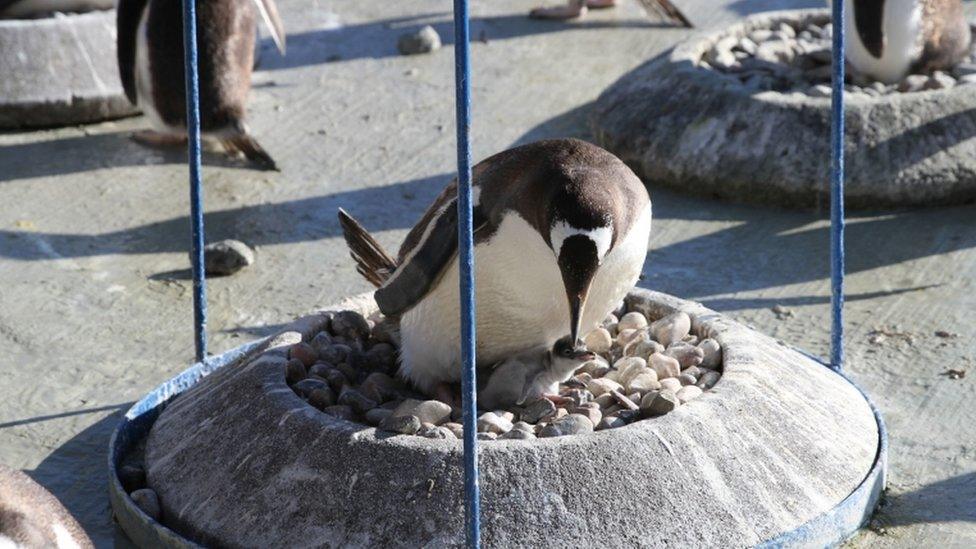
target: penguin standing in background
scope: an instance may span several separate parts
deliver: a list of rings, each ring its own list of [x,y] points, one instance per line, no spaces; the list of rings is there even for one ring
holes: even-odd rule
[[[490,365],[532,348],[548,348],[569,330],[573,342],[598,325],[636,283],[644,265],[651,226],[651,203],[643,183],[622,161],[600,147],[572,138],[535,142],[494,155],[473,167],[473,192],[478,364]],[[401,339],[400,374],[425,393],[443,395],[445,387],[461,379],[459,325],[457,184],[455,180],[441,194],[407,235],[396,259],[391,258],[365,229],[341,209],[338,217],[359,272],[379,289],[373,295],[383,315],[399,319]]]
[[[269,28],[273,39],[282,54],[285,50],[283,27],[273,0],[200,0],[197,5],[197,29],[201,131],[204,137],[218,139],[231,154],[239,152],[261,169],[277,169],[274,161],[249,133],[244,121],[254,61],[256,15],[260,15]],[[182,10],[181,0],[119,0],[117,15],[117,53],[121,80],[127,97],[144,112],[154,129],[136,134],[135,138],[142,143],[155,146],[179,145],[186,142],[186,110]]]
[[[605,9],[617,6],[617,0],[569,0],[566,4],[559,6],[541,7],[531,10],[530,17],[540,19],[549,19],[562,20],[578,18],[584,16],[589,9]],[[654,13],[681,26],[691,28],[692,24],[675,5],[668,0],[639,0],[646,10]]]
[[[897,83],[909,74],[951,68],[968,54],[971,40],[971,30],[963,12],[961,0],[844,0],[847,13],[845,28],[848,39],[846,54],[847,60],[855,69],[867,76],[886,83]]]

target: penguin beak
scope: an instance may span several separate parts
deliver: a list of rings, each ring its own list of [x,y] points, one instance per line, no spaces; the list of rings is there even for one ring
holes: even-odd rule
[[[583,309],[585,305],[590,286],[599,265],[596,247],[592,240],[582,235],[573,235],[566,239],[562,244],[557,261],[565,287],[570,313],[570,333],[575,345],[579,342]]]
[[[581,326],[581,319],[582,308],[585,303],[586,293],[586,289],[584,291],[568,295],[570,309],[571,333],[571,337],[575,345],[580,342],[579,334]]]

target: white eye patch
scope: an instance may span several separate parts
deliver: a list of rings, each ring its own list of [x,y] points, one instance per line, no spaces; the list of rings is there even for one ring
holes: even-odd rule
[[[555,221],[551,229],[550,238],[554,252],[558,258],[565,240],[571,236],[582,235],[590,239],[596,247],[598,260],[602,260],[608,251],[609,251],[612,239],[612,230],[610,226],[600,227],[593,229],[580,229],[571,226],[564,221]]]

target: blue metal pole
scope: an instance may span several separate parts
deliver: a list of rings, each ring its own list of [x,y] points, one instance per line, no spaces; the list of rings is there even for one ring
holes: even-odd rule
[[[462,399],[464,430],[464,459],[466,540],[468,548],[477,548],[480,544],[480,513],[476,429],[476,374],[475,370],[476,352],[472,202],[471,196],[470,111],[470,65],[468,0],[454,0],[457,151],[458,177],[458,223],[461,344],[461,356],[463,369],[462,388]]]
[[[845,260],[844,237],[845,229],[844,206],[844,131],[845,120],[844,93],[845,59],[845,25],[844,0],[832,0],[833,42],[832,122],[831,143],[831,247],[830,260],[831,264],[832,314],[831,349],[831,368],[838,371],[843,368],[844,356],[844,332],[843,317]]]
[[[188,156],[190,183],[190,198],[192,233],[191,258],[193,277],[194,328],[196,361],[201,361],[205,358],[207,350],[206,329],[206,291],[203,254],[204,237],[201,170],[198,60],[195,0],[183,0],[183,22],[187,116]]]

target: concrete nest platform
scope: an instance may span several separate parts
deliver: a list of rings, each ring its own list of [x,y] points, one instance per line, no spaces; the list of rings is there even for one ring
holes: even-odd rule
[[[824,544],[846,538],[867,519],[882,489],[885,451],[883,425],[864,395],[843,377],[802,354],[696,304],[654,292],[634,290],[626,305],[653,320],[681,310],[692,317],[694,330],[720,341],[724,351],[724,375],[711,391],[664,416],[582,436],[521,440],[500,440],[480,445],[483,544],[488,548],[557,544],[622,546],[676,544],[744,546],[766,542]],[[322,330],[331,317],[325,312],[300,319],[280,335],[241,347],[191,368],[134,405],[113,435],[109,460],[113,509],[122,527],[141,546],[189,547],[195,544],[247,547],[288,546],[458,546],[463,544],[463,490],[460,441],[397,436],[322,413],[303,401],[285,382],[286,349]],[[119,470],[138,462],[159,499],[161,514],[150,518],[128,498]],[[376,308],[369,297],[358,297],[331,309],[373,314]]]
[[[703,33],[623,76],[596,99],[591,122],[598,142],[625,160],[644,178],[689,193],[742,202],[755,202],[805,208],[825,206],[828,202],[830,109],[829,78],[829,15],[826,10],[795,10],[758,14],[726,28]],[[976,65],[965,63],[948,72],[910,76],[902,83],[885,85],[851,74],[846,90],[847,126],[846,137],[847,205],[856,208],[950,204],[976,199],[976,95],[973,86]]]
[[[137,112],[124,95],[119,78],[116,59],[116,27],[114,9],[80,14],[61,14],[39,19],[0,19],[0,74],[0,128],[44,127],[88,123],[130,115]]]

